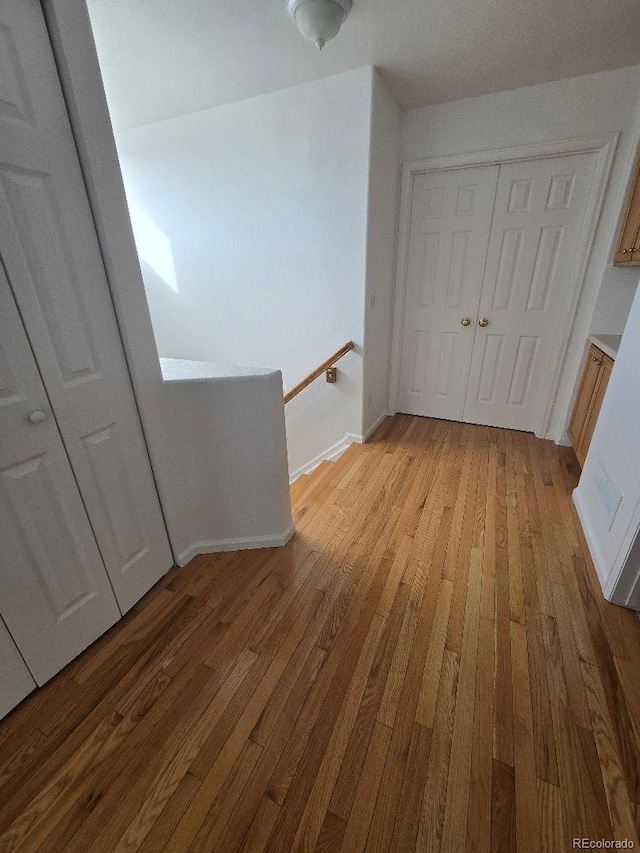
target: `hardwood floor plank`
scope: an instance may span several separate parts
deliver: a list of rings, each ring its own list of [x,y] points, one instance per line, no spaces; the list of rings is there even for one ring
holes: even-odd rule
[[[511,634],[514,716],[514,772],[516,803],[516,830],[517,848],[520,853],[537,853],[540,846],[537,801],[537,784],[532,707],[527,650],[527,640],[524,626],[517,622],[511,622]]]
[[[610,718],[603,686],[597,667],[584,663],[582,665],[601,771],[605,789],[614,836],[616,840],[630,839],[634,846],[638,846],[638,838],[636,834],[635,817],[630,800],[623,767],[618,752],[615,733]]]
[[[453,590],[453,586],[450,581],[442,580],[436,606],[436,615],[429,643],[429,647],[425,663],[419,700],[416,716],[416,723],[431,729],[434,724],[436,704],[439,691],[439,685],[445,650],[445,644]]]
[[[358,662],[354,670],[350,685],[331,736],[325,749],[323,758],[316,776],[315,783],[310,792],[292,846],[313,849],[318,839],[331,796],[356,718],[377,648],[385,626],[385,619],[376,614],[373,619]]]
[[[535,748],[537,773],[538,777],[557,787],[559,783],[556,750],[556,742],[546,661],[541,618],[540,614],[536,609],[526,608],[526,619],[527,648],[529,664],[529,674],[533,711],[534,744]]]
[[[169,801],[175,793],[182,779],[189,770],[191,764],[205,741],[209,730],[223,715],[234,694],[248,675],[258,656],[249,650],[245,650],[240,656],[237,663],[223,683],[215,699],[179,746],[170,761],[152,783],[146,799],[137,811],[133,819],[126,829],[115,848],[119,852],[138,848]]]
[[[153,853],[163,848],[194,796],[201,781],[187,772],[182,778],[174,794],[165,807],[138,849],[139,853]]]
[[[479,631],[477,672],[470,788],[466,841],[466,849],[471,853],[489,853],[491,842],[491,813],[493,746],[493,712],[495,701],[495,666],[494,625],[492,621],[481,618]]]
[[[397,595],[379,643],[360,706],[357,717],[332,795],[330,810],[345,820],[349,818],[359,784],[365,760],[368,753],[370,740],[377,726],[376,719],[391,664],[392,658],[408,603],[410,588],[403,584]],[[385,730],[391,731],[386,725]]]
[[[375,722],[365,759],[349,813],[341,848],[346,853],[361,853],[365,847],[374,810],[379,787],[388,752],[392,731],[381,723]]]
[[[474,712],[476,691],[476,671],[479,630],[482,553],[481,549],[472,549],[467,592],[453,733],[447,789],[441,851],[456,851],[464,848],[468,811]]]
[[[340,818],[330,812],[326,812],[324,820],[318,838],[317,842],[313,850],[317,853],[338,853],[341,847],[346,828],[345,822]]]
[[[492,788],[491,853],[513,853],[516,849],[516,801],[514,771],[512,767],[494,759],[493,763]]]
[[[413,850],[416,845],[416,840],[420,823],[420,812],[426,780],[426,773],[432,740],[432,731],[416,722],[414,726],[408,752],[404,776],[390,849],[395,850]]]
[[[279,806],[272,800],[265,796],[261,802],[249,827],[240,848],[225,848],[228,849],[238,849],[244,853],[254,853],[257,851],[263,850],[271,833],[279,812]]]
[[[267,742],[241,799],[236,806],[224,830],[220,843],[221,849],[237,849],[242,842],[245,847],[248,842],[246,835],[259,832],[266,832],[263,838],[265,846],[279,812],[279,805],[265,794],[271,774],[287,743],[302,708],[326,656],[324,650],[313,648],[301,665],[296,682],[277,720],[277,724]],[[274,819],[266,822],[257,816],[261,810]],[[265,803],[266,799],[277,807],[273,810]],[[270,829],[266,833],[267,823]],[[257,820],[259,827],[254,826]]]
[[[507,454],[506,442],[503,442],[504,447],[498,446],[498,462],[496,474],[495,557],[495,680],[494,727],[493,731],[494,745],[494,757],[500,762],[513,766],[513,715],[511,645],[510,623],[511,619],[511,604],[510,600],[511,584],[509,561],[509,545],[517,547],[516,543],[509,543],[507,519],[506,484]]]
[[[562,824],[562,804],[560,790],[556,785],[551,784],[543,779],[538,779],[538,794],[537,798],[540,830],[540,847],[541,853],[554,853],[558,850],[559,842],[565,835]]]
[[[572,838],[584,837],[587,833],[588,819],[580,782],[581,770],[578,756],[580,749],[568,697],[568,686],[566,682],[562,664],[562,656],[556,620],[548,616],[543,616],[543,632],[552,708],[563,816],[562,824],[565,836],[561,843],[568,848]]]
[[[471,853],[569,850],[574,837],[638,840],[640,813],[640,626],[632,613],[605,601],[571,499],[580,472],[572,451],[521,433],[396,414],[386,419],[366,445],[356,445],[297,481],[292,490],[296,535],[284,548],[204,555],[167,574],[117,625],[0,723],[0,853],[90,853],[301,850],[385,853],[396,850]]]
[[[438,853],[441,844],[445,811],[449,767],[459,669],[459,656],[448,649],[444,651],[440,687],[432,737],[432,749],[429,757],[422,801],[418,807],[419,824],[415,847],[416,851],[426,851]]]

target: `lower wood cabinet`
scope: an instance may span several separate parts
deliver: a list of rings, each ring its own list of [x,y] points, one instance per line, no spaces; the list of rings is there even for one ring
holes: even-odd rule
[[[580,465],[583,466],[595,427],[614,363],[613,359],[591,343],[588,353],[568,430],[568,434]]]

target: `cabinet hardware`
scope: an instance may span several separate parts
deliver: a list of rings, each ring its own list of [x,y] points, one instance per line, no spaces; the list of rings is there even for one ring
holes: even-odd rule
[[[471,324],[471,320],[469,317],[465,317],[461,320],[461,324],[466,327],[470,325]]]
[[[489,320],[486,318],[480,318],[478,322],[478,325],[483,328],[489,325]]]

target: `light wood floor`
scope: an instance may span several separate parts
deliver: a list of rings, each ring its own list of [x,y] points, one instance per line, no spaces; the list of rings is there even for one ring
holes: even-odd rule
[[[572,451],[520,433],[398,416],[385,422],[368,445],[351,447],[335,464],[326,463],[293,486],[297,535],[286,548],[195,558],[186,569],[174,570],[114,629],[0,724],[0,851],[263,851],[569,851],[572,837],[637,840],[640,793],[640,626],[632,613],[604,602],[569,501],[578,473]]]

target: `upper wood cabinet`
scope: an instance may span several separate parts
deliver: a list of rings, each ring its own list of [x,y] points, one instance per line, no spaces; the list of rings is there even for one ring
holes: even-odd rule
[[[640,265],[640,162],[639,160],[636,170],[634,183],[627,209],[618,245],[614,259],[614,265]]]

